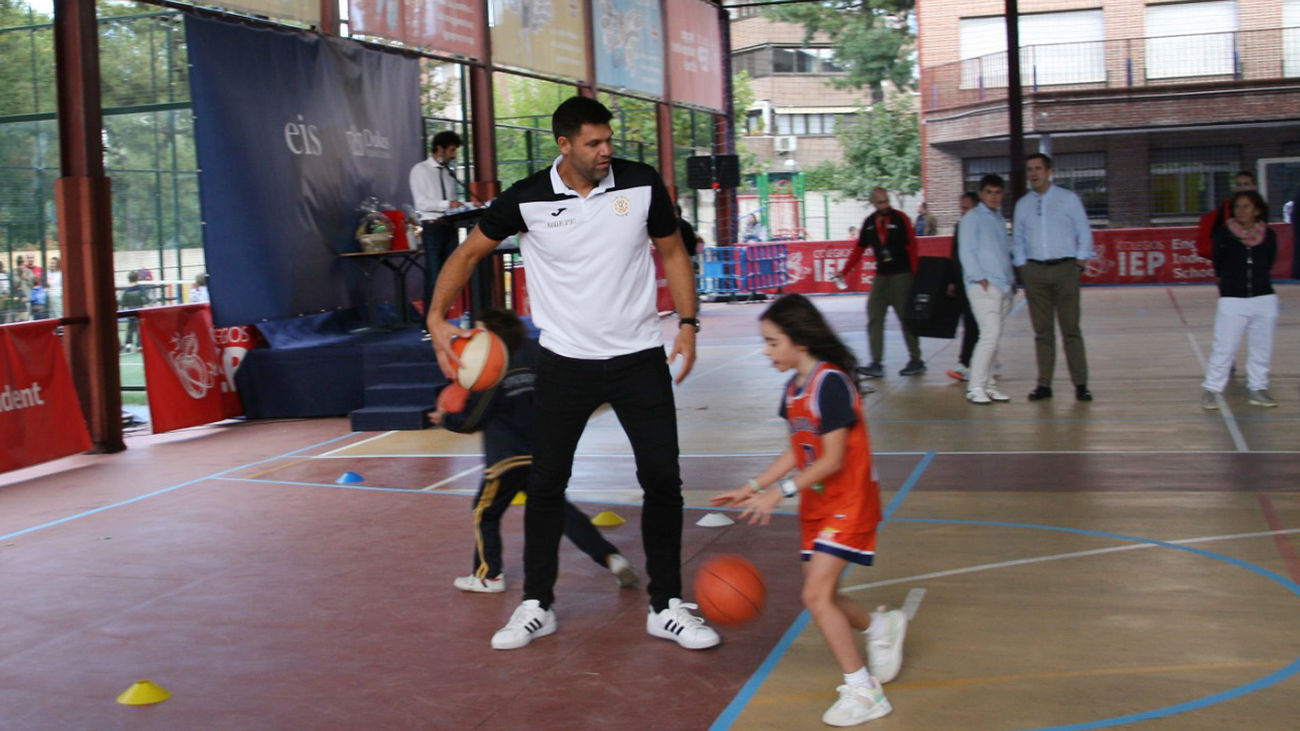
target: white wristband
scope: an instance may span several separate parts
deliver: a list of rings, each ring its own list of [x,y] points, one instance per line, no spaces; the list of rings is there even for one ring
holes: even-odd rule
[[[789,498],[793,497],[798,494],[799,490],[794,480],[788,478],[780,481],[778,485],[784,498]]]
[[[748,485],[755,494],[762,493],[764,490],[755,479],[752,478],[747,481]]]

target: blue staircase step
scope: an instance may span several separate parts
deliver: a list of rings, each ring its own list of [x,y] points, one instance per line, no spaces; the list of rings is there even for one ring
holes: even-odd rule
[[[439,385],[447,382],[446,378],[438,367],[437,362],[431,359],[429,361],[388,363],[379,367],[371,382],[390,384],[424,384]]]
[[[429,408],[433,408],[442,386],[431,383],[395,383],[389,382],[366,386],[364,392],[365,406],[416,406],[423,405]]]
[[[357,431],[421,430],[430,427],[426,415],[434,407],[430,406],[369,406],[350,412],[351,429]]]

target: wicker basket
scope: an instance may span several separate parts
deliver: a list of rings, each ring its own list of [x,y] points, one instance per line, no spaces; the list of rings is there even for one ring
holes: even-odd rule
[[[392,236],[391,232],[376,232],[378,233],[358,234],[357,238],[361,245],[363,251],[369,253],[388,251],[392,249]]]

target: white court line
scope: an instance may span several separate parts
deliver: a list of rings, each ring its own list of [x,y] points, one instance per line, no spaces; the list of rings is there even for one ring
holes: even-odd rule
[[[1040,451],[1030,450],[986,451],[935,451],[938,456],[949,455],[1096,455],[1190,455],[1213,454],[1238,454],[1241,450],[1212,450],[1189,449],[1185,450],[1044,450]],[[1254,450],[1250,454],[1300,454],[1298,450]],[[879,455],[925,454],[918,451],[900,451],[898,452],[874,452]]]
[[[742,358],[749,358],[762,353],[761,349],[757,350],[749,350],[702,372],[697,372],[693,371],[682,384],[678,384],[678,388],[683,388],[694,385],[697,381],[693,380],[709,375],[718,370],[731,365]],[[675,380],[676,374],[673,375]]]
[[[953,455],[958,456],[1068,455],[1126,455],[1143,456],[1172,455],[1177,456],[1194,455],[1239,454],[1239,450],[1209,450],[1190,449],[1186,450],[1019,450],[997,451],[936,451],[937,456]],[[312,459],[358,459],[415,458],[448,458],[459,457],[482,458],[484,453],[460,452],[456,453],[394,453],[372,454],[333,454],[315,455]],[[780,455],[780,451],[754,452],[684,453],[678,456],[683,459],[692,458],[731,458],[770,457]],[[576,453],[574,459],[607,458],[633,458],[631,453],[605,453]],[[906,450],[882,451],[872,452],[877,456],[895,456],[924,455],[928,451]],[[1252,450],[1251,455],[1293,455],[1300,454],[1300,450]]]
[[[1234,416],[1226,401],[1220,393],[1215,396],[1223,419],[1238,451],[1243,452],[1250,451],[1239,429]],[[1191,345],[1202,371],[1206,372],[1207,362],[1201,349],[1193,334],[1188,330],[1185,334]]]
[[[462,477],[469,474],[480,471],[484,468],[480,464],[460,472],[456,474],[434,483],[421,489],[421,491],[431,491],[436,489],[441,486],[457,480]]]
[[[480,452],[432,453],[399,453],[355,454],[319,455],[314,458],[337,459],[376,459],[399,458],[447,458],[460,457],[483,458],[484,454]]]
[[[920,605],[927,590],[919,587],[910,590],[901,607],[902,611],[907,615],[909,621],[914,620]]]
[[[380,439],[395,433],[394,431],[387,431],[365,439],[345,445],[320,455],[314,455],[317,457],[329,457],[343,451],[375,440]]]
[[[868,583],[842,588],[840,593],[844,593],[929,579],[946,577],[1003,568],[1058,560],[1161,547],[1155,544],[1145,543],[1135,543],[1111,547],[984,564],[954,569]],[[1191,538],[1163,541],[1169,544],[1191,544],[1248,538],[1267,537],[1300,533],[1300,528]]]

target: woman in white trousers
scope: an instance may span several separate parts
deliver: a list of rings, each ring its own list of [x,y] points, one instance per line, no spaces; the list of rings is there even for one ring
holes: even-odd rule
[[[1203,383],[1202,407],[1209,410],[1218,409],[1220,395],[1226,386],[1232,362],[1244,334],[1247,340],[1247,384],[1249,404],[1265,407],[1276,407],[1277,403],[1269,393],[1269,371],[1279,304],[1271,282],[1270,272],[1276,259],[1278,247],[1275,233],[1267,227],[1267,205],[1256,191],[1239,191],[1230,199],[1232,217],[1213,233],[1213,259],[1220,296],[1216,314],[1213,347]]]

